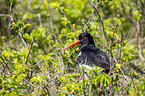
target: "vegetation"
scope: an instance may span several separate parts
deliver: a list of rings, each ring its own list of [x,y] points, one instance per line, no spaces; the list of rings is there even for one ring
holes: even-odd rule
[[[145,47],[144,43],[145,39],[145,0],[0,0],[0,70],[0,94],[6,96],[14,96],[18,95],[23,96],[23,95],[36,96],[40,95],[49,96],[58,95],[62,96],[75,95],[80,96],[87,95],[85,96],[102,95],[112,95],[145,96],[145,54]],[[84,68],[79,68],[76,62],[76,58],[79,50],[79,45],[64,51],[62,49],[76,40],[80,32],[87,32],[91,33],[95,41],[96,46],[107,53],[111,62],[111,74],[99,73],[99,69],[96,67],[92,67],[87,74],[89,78],[86,79],[83,72]]]

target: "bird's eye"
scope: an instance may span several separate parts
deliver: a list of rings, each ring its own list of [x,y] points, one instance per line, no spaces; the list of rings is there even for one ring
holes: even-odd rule
[[[82,37],[83,38],[85,38],[84,34]]]

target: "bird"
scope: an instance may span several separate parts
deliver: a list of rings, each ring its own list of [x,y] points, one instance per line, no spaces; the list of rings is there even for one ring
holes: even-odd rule
[[[79,40],[77,40],[73,43],[64,48],[63,50],[65,50],[69,48],[75,46],[73,45],[79,44],[81,45],[79,51],[79,53],[77,57],[77,63],[78,63],[80,67],[84,64],[85,66],[83,67],[88,68],[90,69],[95,66],[103,68],[103,72],[104,72],[108,74],[110,70],[110,61],[107,54],[105,52],[101,50],[96,47],[92,36],[90,36],[92,35],[86,32],[83,33],[79,34],[78,39]]]

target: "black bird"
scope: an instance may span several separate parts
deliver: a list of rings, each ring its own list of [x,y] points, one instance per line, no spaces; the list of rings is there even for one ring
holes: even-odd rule
[[[81,33],[78,38],[78,40],[68,46],[63,49],[64,50],[65,50],[77,44],[81,44],[80,51],[79,49],[79,54],[77,58],[77,62],[79,65],[80,67],[83,64],[87,65],[83,67],[91,68],[95,66],[101,67],[104,68],[105,73],[108,73],[110,70],[110,61],[106,53],[102,51],[96,47],[92,36],[88,33]]]

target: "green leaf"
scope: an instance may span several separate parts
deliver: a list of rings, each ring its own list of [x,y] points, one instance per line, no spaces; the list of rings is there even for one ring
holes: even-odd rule
[[[6,86],[11,84],[10,83],[10,82],[6,80],[5,79],[2,83],[2,85]]]
[[[35,77],[33,77],[29,80],[32,82],[37,81],[37,78]]]
[[[33,15],[29,13],[25,13],[22,18],[24,20],[28,18],[32,18],[33,16]]]
[[[30,26],[33,24],[26,24],[25,26],[29,27]]]
[[[26,57],[28,52],[28,48],[24,48],[21,52],[22,56]]]
[[[54,2],[50,2],[49,4],[50,8],[57,8],[59,5],[58,1]]]

